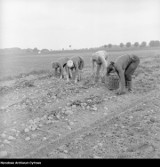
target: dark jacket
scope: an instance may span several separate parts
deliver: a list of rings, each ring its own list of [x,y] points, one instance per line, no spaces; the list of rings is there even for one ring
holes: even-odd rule
[[[128,68],[135,68],[129,71],[131,71],[134,72],[138,65],[140,61],[139,57],[135,55],[123,55],[119,57],[118,57],[115,62],[112,62],[108,65],[107,70],[107,74],[108,76],[110,72],[114,70],[116,71],[119,76],[120,82],[120,86],[119,90],[121,92],[119,93],[124,92],[125,85],[126,79],[125,75],[126,75],[126,72]],[[133,73],[131,75],[130,72],[127,75],[129,75],[130,77],[127,78],[131,78],[131,76]],[[133,65],[134,63],[134,66],[133,67],[129,66],[132,64]]]

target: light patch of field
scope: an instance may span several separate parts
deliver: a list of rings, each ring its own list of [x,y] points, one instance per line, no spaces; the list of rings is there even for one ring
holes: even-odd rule
[[[21,74],[30,73],[33,71],[40,71],[42,70],[43,72],[48,70],[52,71],[51,64],[54,61],[62,57],[67,57],[78,56],[82,56],[80,57],[84,58],[85,64],[85,68],[91,68],[91,56],[94,51],[90,52],[85,52],[61,53],[45,55],[1,55],[0,58],[0,79],[6,78],[10,78],[17,76]],[[142,62],[145,58],[145,61],[150,61],[151,58],[152,60],[152,56],[158,55],[160,54],[160,50],[136,50],[134,51],[128,51],[108,52],[109,54],[109,61],[115,61],[115,59],[119,56],[126,54],[135,54],[139,56]]]

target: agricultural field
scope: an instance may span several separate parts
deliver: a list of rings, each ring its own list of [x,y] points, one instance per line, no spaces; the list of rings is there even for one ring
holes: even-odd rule
[[[160,50],[155,50],[150,50],[128,51],[109,52],[109,61],[114,60],[119,56],[125,54],[135,54],[139,56],[141,61],[139,66],[135,72],[133,78],[133,92],[122,95],[116,95],[114,90],[108,90],[102,79],[97,83],[95,83],[92,75],[90,59],[92,52],[76,53],[67,53],[48,55],[42,55],[22,56],[18,55],[6,56],[0,56],[0,158],[69,158],[160,158]],[[84,58],[85,64],[82,80],[76,84],[72,81],[67,84],[66,79],[59,79],[54,73],[51,67],[51,63],[60,57],[77,55]]]

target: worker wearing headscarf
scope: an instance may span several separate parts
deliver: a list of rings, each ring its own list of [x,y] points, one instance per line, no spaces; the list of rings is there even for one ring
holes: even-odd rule
[[[84,67],[84,61],[82,57],[78,56],[73,56],[75,57],[71,57],[67,62],[66,71],[67,69],[67,75],[68,73],[67,77],[67,81],[69,81],[69,76],[73,77],[72,76],[72,71],[75,70],[75,82],[76,84],[79,79],[79,81],[81,80],[81,76],[82,70]]]
[[[105,74],[106,72],[107,65],[108,53],[106,51],[102,50],[103,51],[98,51],[92,54],[92,61],[91,59],[92,63],[92,72],[94,76],[95,74],[95,79],[98,80],[100,75],[100,71],[102,68],[102,73]],[[96,72],[94,75],[95,65],[96,63]]]

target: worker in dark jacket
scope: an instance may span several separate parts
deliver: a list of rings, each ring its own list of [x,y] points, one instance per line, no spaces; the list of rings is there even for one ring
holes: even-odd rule
[[[58,60],[57,61],[52,63],[52,68],[54,69],[56,74],[58,73],[58,69],[60,73],[60,79],[64,78],[64,70],[65,72],[64,68],[66,67],[67,61],[70,59],[66,57],[64,58],[62,58]]]
[[[107,68],[107,74],[106,72],[107,77],[109,75],[111,71],[113,71],[117,72],[118,75],[120,80],[119,89],[117,93],[117,94],[121,94],[125,93],[125,86],[130,92],[132,89],[132,76],[138,66],[140,62],[140,60],[138,56],[134,55],[124,55],[119,57],[118,57],[115,62],[110,62],[110,63]]]
[[[105,74],[106,73],[105,69],[106,71],[107,65],[108,53],[104,50],[100,50],[102,51],[98,51],[92,54],[92,61],[91,59],[92,63],[92,72],[95,77],[95,80],[98,81],[100,74],[101,69],[103,71],[101,72]],[[96,65],[96,72],[94,75],[95,63]]]
[[[84,67],[84,60],[81,58],[83,57],[75,56],[71,58],[67,61],[66,69],[67,73],[67,81],[69,81],[69,78],[72,78],[72,71],[75,70],[75,83],[78,83],[76,82],[81,80],[81,76],[82,70]]]

